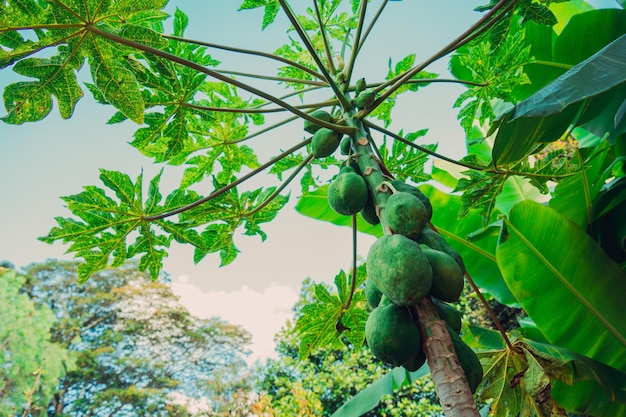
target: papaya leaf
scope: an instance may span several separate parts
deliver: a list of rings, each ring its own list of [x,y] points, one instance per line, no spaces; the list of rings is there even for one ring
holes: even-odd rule
[[[499,416],[523,415],[534,416],[567,416],[566,412],[550,397],[551,382],[553,378],[566,379],[571,379],[571,370],[566,362],[546,355],[542,355],[533,349],[522,339],[513,340],[513,349],[507,348],[482,350],[476,351],[484,370],[483,384],[478,393],[480,399],[484,401],[491,400],[490,415]]]
[[[462,126],[468,135],[471,133],[475,120],[482,124],[488,120],[494,120],[496,115],[491,103],[493,99],[498,98],[508,102],[514,102],[513,91],[517,86],[529,83],[529,79],[523,71],[523,66],[531,61],[529,46],[525,44],[522,31],[513,31],[500,44],[498,49],[494,51],[488,38],[484,38],[480,41],[459,49],[450,62],[455,76],[480,84],[472,87],[461,94],[454,104],[455,108],[460,108],[458,116]]]
[[[505,220],[503,239],[496,251],[496,258],[506,283],[519,302],[550,343],[567,348],[622,371],[626,371],[626,359],[621,353],[626,345],[626,325],[620,312],[624,301],[622,295],[626,289],[626,274],[584,231],[552,209],[531,201],[524,201],[514,206]],[[566,310],[554,310],[553,303],[569,306]],[[588,277],[595,277],[601,281],[600,285]],[[541,301],[536,297],[541,294]]]
[[[398,95],[410,91],[414,92],[423,86],[429,85],[426,83],[414,83],[408,82],[394,92],[369,115],[384,122],[384,126],[387,127],[391,124],[391,113],[396,104]],[[386,76],[386,80],[390,80],[402,75],[413,67],[415,62],[416,54],[409,54],[394,65],[392,63],[391,57],[388,62],[388,72]],[[439,76],[435,73],[422,71],[413,76],[411,80],[422,80],[433,79]]]
[[[477,209],[483,217],[485,227],[490,220],[496,205],[497,198],[504,188],[509,175],[503,174],[496,174],[488,172],[473,170],[469,170],[462,173],[468,177],[460,178],[453,192],[462,192],[462,198],[463,204],[459,213],[461,218],[469,214],[471,210]]]
[[[537,334],[538,330],[534,324],[524,323],[524,339],[520,338],[516,331],[511,334],[511,338],[522,341],[525,349],[533,356],[546,365],[545,367],[554,387],[558,387],[559,394],[555,395],[555,399],[570,412],[581,412],[595,401],[590,402],[588,395],[580,392],[580,385],[589,388],[596,398],[603,398],[607,400],[598,402],[602,404],[613,402],[616,407],[619,402],[622,407],[626,407],[626,374],[606,365],[576,353],[568,349],[531,339],[527,335],[529,327],[536,329],[532,334]],[[497,351],[504,351],[506,346],[501,334],[494,330],[482,328],[475,326],[469,326],[468,331],[463,338],[466,343],[481,352],[486,350]],[[568,399],[568,392],[573,398]]]
[[[545,5],[537,3],[530,3],[522,7],[522,16],[524,21],[532,21],[544,25],[551,26],[555,25],[557,21],[556,17],[552,11]]]
[[[365,296],[363,291],[355,292],[349,307],[346,302],[350,297],[351,277],[342,270],[335,278],[335,284],[338,292],[330,292],[328,287],[323,284],[315,284],[314,291],[315,301],[304,306],[296,322],[295,329],[301,336],[299,351],[300,358],[306,358],[314,351],[321,347],[329,348],[335,346],[341,346],[343,337],[358,349],[363,343],[365,336],[365,324],[367,317]],[[357,283],[361,284],[365,279],[365,267],[359,267],[357,275]]]
[[[208,253],[219,252],[222,266],[229,264],[236,258],[238,250],[234,244],[234,234],[240,227],[244,227],[244,234],[250,236],[259,235],[263,241],[267,235],[260,229],[260,224],[271,221],[288,200],[288,196],[278,195],[272,199],[268,200],[275,191],[275,187],[261,188],[239,194],[236,187],[200,205],[180,214],[181,222],[192,227],[205,228],[201,233],[205,245],[195,245],[194,262],[199,263]],[[221,183],[214,178],[214,184],[216,191],[222,187]]]
[[[239,194],[235,189],[196,207],[178,214],[178,221],[172,221],[167,213],[183,208],[201,199],[194,191],[176,189],[164,200],[159,190],[160,172],[149,183],[147,197],[144,202],[142,187],[142,174],[134,181],[126,174],[115,171],[101,170],[100,180],[115,196],[109,196],[104,189],[92,186],[85,187],[82,193],[62,198],[76,218],[57,218],[58,227],[53,228],[47,236],[39,238],[49,244],[57,240],[72,243],[67,252],[74,252],[76,257],[82,257],[86,262],[79,267],[79,278],[83,283],[92,274],[111,265],[115,266],[134,256],[140,256],[139,266],[143,270],[148,269],[153,279],[157,277],[172,240],[194,246],[194,261],[198,262],[209,253],[219,252],[222,266],[228,264],[236,258],[238,251],[233,242],[234,232],[242,226],[245,235],[259,235],[263,240],[267,237],[259,225],[273,219],[288,200],[287,196],[277,195],[271,198],[276,188],[261,188]]]
[[[49,59],[29,58],[19,61],[12,69],[19,74],[39,79],[37,82],[20,82],[12,84],[6,87],[4,95],[5,103],[8,113],[3,119],[6,123],[19,124],[28,121],[36,121],[45,118],[52,109],[52,97],[54,96],[57,100],[61,117],[66,119],[71,116],[78,101],[84,95],[76,80],[75,71],[80,69],[76,66],[69,65],[67,61],[57,57]]]
[[[391,149],[388,149],[386,137],[380,149],[380,153],[384,164],[390,172],[394,173],[398,179],[403,180],[409,179],[415,183],[420,183],[430,180],[430,175],[425,172],[424,166],[429,159],[429,155],[398,140],[392,140]],[[409,133],[405,135],[400,131],[400,135],[406,138],[408,141],[413,142],[418,138],[423,136],[427,133],[427,129]],[[432,151],[436,151],[438,145],[434,144],[422,145],[426,148]]]
[[[97,98],[113,105],[126,117],[138,123],[143,121],[145,106],[135,77],[130,69],[127,58],[133,51],[120,44],[116,44],[93,33],[99,31],[106,31],[154,46],[163,46],[164,42],[155,30],[167,15],[160,11],[167,3],[162,0],[145,1],[140,5],[127,2],[111,2],[66,0],[43,4],[36,2],[8,1],[3,4],[0,26],[2,30],[0,54],[0,68],[16,63],[14,69],[21,75],[39,79],[39,81],[17,82],[6,87],[4,96],[8,114],[3,118],[4,122],[18,124],[41,120],[49,114],[52,108],[52,97],[56,98],[61,116],[66,119],[71,116],[77,103],[82,96],[82,92],[76,80],[76,73],[87,57],[92,77],[91,89],[97,92]],[[31,55],[49,48],[56,48],[56,52],[49,51],[46,58],[27,58]],[[35,34],[34,39],[26,39],[20,32],[31,29]],[[142,55],[134,50],[136,56]]]
[[[346,402],[337,410],[330,417],[348,417],[361,416],[374,409],[381,401],[384,397],[393,393],[402,387],[428,375],[431,371],[425,363],[418,371],[410,372],[401,367],[392,368],[389,372],[370,384]]]
[[[244,10],[257,8],[264,7],[264,12],[262,24],[262,28],[263,30],[272,23],[275,19],[280,9],[280,5],[278,0],[244,0],[242,4],[239,6],[239,10]]]
[[[176,226],[170,226],[170,230],[162,227],[160,232],[156,231],[154,226],[144,221],[142,217],[161,213],[176,208],[171,199],[163,205],[158,204],[161,199],[158,189],[160,173],[150,182],[148,198],[144,207],[142,192],[142,174],[134,183],[127,174],[101,169],[100,179],[107,188],[113,191],[115,198],[108,196],[105,190],[94,186],[87,186],[82,193],[62,198],[76,218],[55,218],[59,226],[53,228],[47,236],[39,238],[48,244],[60,240],[66,243],[71,242],[68,252],[74,252],[76,257],[81,257],[86,261],[79,266],[79,282],[85,282],[90,275],[109,266],[120,265],[127,259],[140,254],[140,270],[149,270],[151,276],[156,280],[162,265],[162,261],[166,254],[164,249],[169,247],[173,234],[161,232],[172,232]],[[176,203],[189,202],[195,198],[195,192],[181,197]],[[194,231],[182,231],[182,224],[177,232],[189,235]],[[133,231],[138,234],[133,241]]]

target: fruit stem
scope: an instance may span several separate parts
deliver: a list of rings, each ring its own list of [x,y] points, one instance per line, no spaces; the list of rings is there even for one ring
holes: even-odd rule
[[[502,336],[506,344],[511,351],[513,350],[513,346],[502,324],[497,317],[495,313],[483,295],[478,287],[470,276],[466,270],[465,275],[468,282],[475,292],[481,302],[488,313],[494,324]]]
[[[357,272],[357,237],[358,233],[357,226],[357,217],[355,213],[352,217],[352,263],[351,280],[351,284],[350,293],[348,299],[343,307],[343,310],[347,310],[350,306],[353,299],[354,294],[356,290]]]

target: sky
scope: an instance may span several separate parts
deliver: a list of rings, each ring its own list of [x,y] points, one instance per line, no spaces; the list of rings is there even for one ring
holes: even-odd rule
[[[128,144],[136,127],[130,122],[114,125],[104,124],[113,113],[113,108],[95,104],[87,91],[70,120],[61,120],[56,107],[45,121],[17,126],[0,123],[0,258],[10,261],[18,267],[50,258],[71,259],[63,244],[46,245],[36,239],[55,226],[54,216],[70,216],[59,197],[79,193],[84,185],[100,185],[98,168],[127,172],[134,180],[143,169],[144,179],[153,177],[162,167],[143,156]],[[272,223],[263,225],[268,237],[262,244],[258,237],[236,236],[236,244],[241,253],[232,264],[219,269],[219,256],[210,254],[196,266],[193,262],[193,249],[174,243],[164,266],[172,281],[172,288],[191,312],[201,317],[218,316],[248,329],[253,335],[252,360],[274,356],[274,335],[292,315],[291,309],[297,299],[302,281],[309,276],[316,282],[331,282],[340,269],[349,269],[351,256],[351,231],[301,216],[293,209],[298,194],[292,194],[290,202]],[[365,76],[369,83],[384,78],[390,58],[395,62],[411,53],[417,53],[417,60],[429,56],[480,17],[472,8],[486,2],[462,0],[390,2],[362,52],[355,76]],[[283,15],[278,16],[275,24],[261,32],[262,10],[237,12],[238,1],[170,1],[166,10],[171,13],[178,7],[189,15],[190,22],[186,37],[271,52],[288,41],[286,33],[287,21]],[[433,84],[412,97],[399,100],[392,127],[402,127],[407,131],[429,128],[429,133],[421,143],[439,143],[439,151],[454,158],[464,153],[464,137],[451,105],[463,88],[457,85]],[[272,63],[243,60],[231,53],[217,51],[211,55],[223,62],[222,69],[271,73]],[[258,145],[259,154],[268,158],[286,145],[299,142],[304,136],[299,124],[277,131],[270,147]],[[162,183],[168,192],[179,183],[182,173],[180,167],[165,167]],[[0,72],[0,88],[20,79],[6,68]],[[364,258],[374,238],[359,235],[359,253]],[[445,62],[427,69],[439,73],[445,72]],[[6,114],[2,106],[0,115]]]

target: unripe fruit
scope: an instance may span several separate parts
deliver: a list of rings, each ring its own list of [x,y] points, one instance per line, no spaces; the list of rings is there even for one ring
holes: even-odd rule
[[[349,166],[344,166],[339,173],[331,183],[328,189],[328,202],[331,208],[336,212],[343,215],[352,215],[358,213],[366,204],[368,197],[368,189],[365,180]]]
[[[414,238],[418,237],[424,228],[428,221],[428,216],[425,208],[422,202],[418,198],[411,194],[403,192],[397,192],[389,197],[384,208],[384,215],[388,226],[394,233],[401,234],[410,238]]]
[[[464,281],[464,275],[455,260],[447,254],[441,251],[434,250],[422,244],[422,251],[430,263],[433,271],[433,279],[432,286],[430,290],[431,295],[438,298],[443,301],[448,302],[453,302],[458,301],[463,289]]]
[[[370,194],[368,196],[368,200],[363,208],[360,213],[363,219],[368,223],[372,225],[377,225],[380,223],[380,219],[376,213],[376,209],[373,201]]]
[[[373,309],[377,307],[381,303],[382,294],[378,288],[373,284],[371,280],[367,279],[365,287],[365,294],[368,305]]]
[[[365,328],[366,339],[369,347],[373,354],[379,359],[387,363],[398,366],[402,365],[413,360],[418,352],[421,350],[421,338],[419,330],[415,324],[407,307],[402,307],[392,304],[381,304],[381,305],[373,310],[368,317]]]
[[[318,119],[320,119],[330,123],[333,122],[333,118],[331,114],[324,110],[315,110],[310,115]],[[322,127],[311,120],[304,120],[304,130],[309,133],[313,134]]]
[[[391,185],[398,191],[405,192],[409,193],[419,198],[426,208],[428,221],[430,221],[432,217],[433,208],[431,203],[427,196],[418,189],[417,187],[407,184],[400,180],[395,179],[391,181]]]
[[[332,130],[325,128],[319,128],[314,134],[311,141],[311,153],[317,158],[327,157],[334,153],[339,145],[341,137],[341,134]]]
[[[363,109],[368,108],[372,106],[375,100],[375,95],[372,91],[365,90],[356,96],[355,100],[355,104],[358,109]]]
[[[384,235],[376,240],[368,252],[366,265],[368,277],[378,289],[394,303],[401,306],[410,306],[416,304],[428,295],[432,282],[432,268],[430,264],[417,243],[402,235],[395,234],[393,235]]]
[[[340,153],[343,155],[349,155],[351,150],[351,140],[349,136],[346,136],[341,140],[340,145]]]
[[[426,225],[421,234],[414,240],[420,244],[424,244],[432,249],[446,253],[454,259],[464,275],[466,270],[465,267],[464,262],[460,254],[450,246],[444,238],[440,234],[436,232],[428,225]]]

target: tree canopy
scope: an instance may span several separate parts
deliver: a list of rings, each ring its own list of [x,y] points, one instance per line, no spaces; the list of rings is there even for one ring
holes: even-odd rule
[[[3,285],[12,285],[13,290],[2,291],[7,300],[1,327],[6,342],[6,392],[11,395],[2,403],[7,407],[15,407],[20,415],[110,415],[138,416],[151,415],[207,415],[232,402],[232,395],[239,395],[237,387],[247,368],[244,360],[250,340],[250,333],[218,318],[198,319],[182,306],[166,282],[154,282],[144,273],[138,272],[136,263],[130,262],[119,268],[100,271],[88,283],[78,286],[76,262],[48,261],[44,263],[29,265],[21,276],[7,271],[3,276]],[[26,385],[12,386],[11,381]]]

